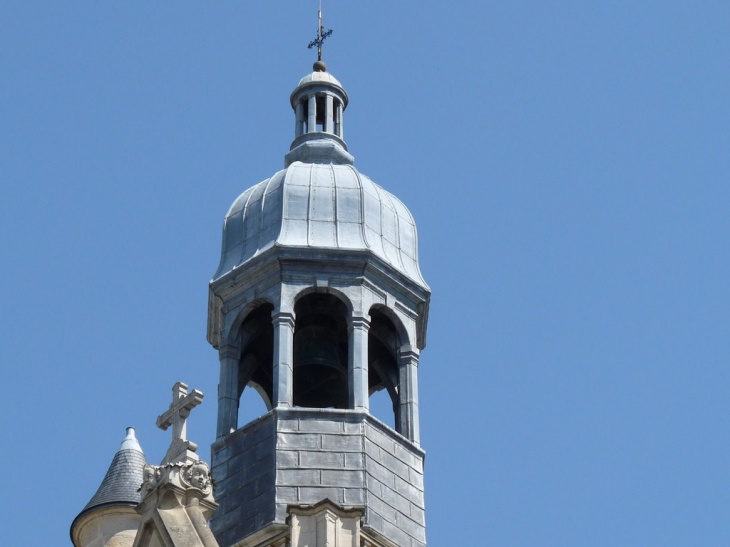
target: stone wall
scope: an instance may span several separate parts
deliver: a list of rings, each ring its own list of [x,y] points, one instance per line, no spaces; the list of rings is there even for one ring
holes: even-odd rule
[[[361,507],[365,509],[365,524],[401,547],[421,547],[425,545],[424,497],[423,488],[423,451],[409,441],[366,413],[348,410],[294,408],[273,411],[235,432],[213,446],[213,476],[216,483],[215,497],[220,506],[210,523],[222,547],[230,545],[271,522],[285,524],[289,506],[313,505],[327,498],[341,507]]]
[[[212,450],[214,493],[219,506],[211,520],[211,527],[221,547],[228,546],[275,520],[275,450],[276,444],[275,429],[276,421],[273,413],[269,413],[231,434],[222,441],[214,444]]]

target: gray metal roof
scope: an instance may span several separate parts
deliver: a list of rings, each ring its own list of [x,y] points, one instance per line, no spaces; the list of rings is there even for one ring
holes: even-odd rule
[[[333,109],[334,100],[347,101],[347,95],[338,80],[328,72],[316,71],[303,78],[290,97],[296,118],[295,140],[285,158],[285,169],[241,194],[232,205],[225,218],[221,261],[213,282],[272,247],[360,250],[369,251],[422,287],[429,289],[420,271],[418,260],[416,224],[411,214],[401,201],[358,171],[342,137],[342,110]],[[318,112],[316,98],[324,100],[325,113]]]
[[[401,201],[355,169],[353,165],[328,163],[305,163],[296,161],[285,169],[246,191],[234,202],[225,219],[221,260],[215,280],[273,246],[327,248],[368,250],[421,286],[428,287],[419,269],[418,261],[416,225],[412,215]],[[316,144],[309,142],[302,146],[312,146]]]
[[[143,469],[146,464],[146,458],[135,436],[134,428],[127,428],[127,434],[120,447],[116,453],[106,474],[97,491],[81,512],[79,516],[101,506],[116,505],[137,505],[140,501],[139,488],[143,481]]]

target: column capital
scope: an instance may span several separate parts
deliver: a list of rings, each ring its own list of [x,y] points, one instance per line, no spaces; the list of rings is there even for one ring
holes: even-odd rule
[[[411,363],[417,366],[419,361],[420,354],[419,350],[415,347],[410,345],[404,345],[399,348],[399,361],[401,365],[403,365]]]
[[[287,311],[274,310],[271,315],[274,327],[281,326],[285,326],[293,329],[295,325],[295,313]]]
[[[232,358],[239,358],[241,354],[241,349],[238,344],[226,343],[225,345],[221,345],[218,349],[219,353],[219,359]]]
[[[349,320],[348,330],[357,329],[368,331],[370,326],[370,321],[368,317],[364,316],[357,315],[353,315]]]

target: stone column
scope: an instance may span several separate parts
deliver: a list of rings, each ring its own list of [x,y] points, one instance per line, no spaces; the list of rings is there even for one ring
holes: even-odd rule
[[[333,97],[329,93],[326,97],[325,122],[324,130],[329,133],[334,133],[334,114]]]
[[[295,133],[295,137],[301,136],[303,134],[304,114],[304,107],[302,102],[298,100],[296,107],[296,118]]]
[[[418,369],[419,353],[417,349],[405,344],[399,351],[399,406],[397,430],[404,436],[415,443],[420,445],[420,433],[418,399]]]
[[[317,115],[316,108],[316,96],[313,95],[308,98],[308,125],[307,132],[309,133],[317,131],[316,122]]]
[[[273,311],[272,316],[274,331],[273,378],[273,394],[272,407],[293,407],[293,340],[295,321],[293,312]]]
[[[344,139],[343,120],[343,107],[342,103],[338,100],[337,107],[337,113],[338,129],[337,134],[340,138]]]
[[[216,438],[219,440],[237,429],[238,411],[238,372],[240,356],[240,348],[235,345],[224,345],[219,348],[220,372],[220,379],[218,387],[218,414]]]
[[[348,365],[349,405],[352,409],[369,411],[368,361],[368,333],[370,324],[367,318],[360,316],[353,316],[350,321],[349,332],[349,361]]]

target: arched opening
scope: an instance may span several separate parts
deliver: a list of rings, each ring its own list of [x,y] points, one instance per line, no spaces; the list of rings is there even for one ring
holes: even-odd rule
[[[398,349],[401,344],[400,338],[393,322],[387,315],[377,308],[373,308],[370,313],[370,326],[368,336],[368,379],[370,399],[370,413],[391,427],[397,430],[399,406],[399,387]]]
[[[295,306],[295,324],[293,348],[293,402],[295,406],[314,408],[348,408],[348,346],[347,307],[341,300],[332,294],[322,293],[311,293],[298,300]]]
[[[271,409],[271,402],[273,398],[273,346],[274,334],[271,316],[273,305],[267,303],[259,306],[254,310],[250,312],[241,325],[239,333],[242,349],[238,372],[238,392],[239,404],[237,425],[241,427]]]

